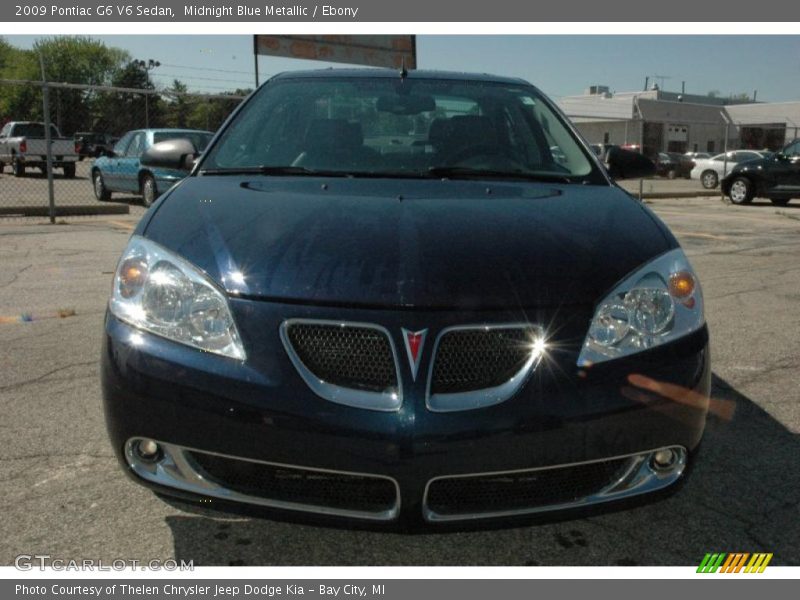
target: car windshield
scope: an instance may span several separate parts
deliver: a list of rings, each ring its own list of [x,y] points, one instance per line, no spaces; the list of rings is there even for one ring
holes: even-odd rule
[[[599,172],[576,137],[546,101],[530,86],[494,82],[405,78],[367,77],[288,78],[275,80],[262,87],[225,130],[200,167],[204,173],[261,169],[265,172],[365,176],[449,177],[490,176],[574,181]]]
[[[195,131],[162,131],[153,133],[153,139],[155,143],[176,139],[188,139],[200,152],[204,151],[213,136],[211,132]]]

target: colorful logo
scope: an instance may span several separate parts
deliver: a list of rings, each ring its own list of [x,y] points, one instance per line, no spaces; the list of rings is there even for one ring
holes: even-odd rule
[[[422,354],[422,350],[427,333],[427,329],[413,332],[402,327],[402,332],[408,359],[411,369],[413,381],[416,380]]]
[[[697,570],[698,573],[715,573],[718,571],[721,573],[763,573],[773,556],[773,553],[706,553]]]

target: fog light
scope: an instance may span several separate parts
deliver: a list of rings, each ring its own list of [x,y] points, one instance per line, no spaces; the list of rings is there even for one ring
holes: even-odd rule
[[[157,442],[149,439],[139,440],[136,446],[137,453],[142,459],[150,461],[156,460],[160,454],[160,447]]]
[[[653,465],[659,469],[667,469],[673,466],[677,460],[677,453],[671,449],[663,449],[654,453],[653,458]]]

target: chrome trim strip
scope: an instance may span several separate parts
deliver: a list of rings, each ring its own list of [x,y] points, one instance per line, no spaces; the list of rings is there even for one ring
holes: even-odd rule
[[[665,488],[677,481],[685,470],[688,453],[683,446],[669,446],[642,452],[587,461],[527,469],[453,475],[434,477],[426,483],[422,505],[424,519],[429,522],[443,522],[517,516],[588,506],[644,494]],[[450,514],[445,515],[437,513],[428,507],[429,490],[432,483],[438,480],[516,474],[570,467],[629,458],[631,463],[622,475],[597,492],[572,502],[518,509],[472,513]],[[651,464],[653,455],[660,450],[671,449],[678,454],[677,462],[667,469],[653,468]]]
[[[520,370],[504,383],[498,386],[466,392],[432,394],[433,376],[440,343],[444,335],[453,331],[469,330],[516,329],[526,329],[540,336],[544,335],[543,327],[529,323],[506,323],[504,324],[479,324],[452,326],[441,330],[437,335],[431,356],[426,391],[426,407],[433,412],[449,412],[481,408],[490,406],[504,402],[518,392],[541,360],[541,354],[537,355],[533,353]]]
[[[399,514],[401,503],[400,487],[397,481],[389,476],[286,464],[245,458],[157,441],[163,453],[163,458],[157,461],[151,462],[141,459],[136,452],[134,444],[145,438],[135,437],[129,439],[125,445],[125,457],[132,471],[141,478],[149,482],[180,490],[221,499],[267,507],[325,515],[382,521],[395,520]],[[186,451],[209,454],[240,461],[263,464],[276,467],[366,477],[387,480],[393,484],[395,489],[395,504],[391,509],[379,512],[373,512],[336,508],[277,500],[245,494],[231,490],[205,477],[192,463],[191,459],[186,455]]]
[[[330,320],[304,319],[298,318],[284,320],[280,327],[280,337],[286,351],[292,363],[302,378],[315,394],[328,401],[356,408],[389,412],[398,411],[403,404],[402,381],[400,373],[398,356],[393,338],[387,329],[379,325],[368,323]],[[394,364],[397,384],[397,389],[390,388],[383,392],[373,392],[344,387],[329,383],[319,378],[308,369],[297,354],[288,336],[287,329],[294,324],[331,325],[343,327],[353,327],[371,329],[379,331],[385,335],[390,345]]]

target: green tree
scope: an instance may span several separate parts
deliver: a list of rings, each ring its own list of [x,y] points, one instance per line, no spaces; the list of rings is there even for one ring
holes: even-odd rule
[[[42,56],[46,76],[49,81],[73,83],[101,86],[109,84],[122,65],[129,60],[128,52],[115,48],[110,48],[100,41],[84,36],[58,36],[37,40],[31,51],[37,57]],[[51,92],[51,117],[64,135],[72,135],[78,131],[93,130],[98,94],[92,91],[64,89],[56,89]]]
[[[231,92],[226,92],[215,97],[205,96],[199,96],[195,97],[194,107],[187,121],[187,125],[192,128],[214,131],[219,128],[228,116],[238,105],[243,97],[247,96],[252,90],[239,88]]]
[[[164,125],[164,104],[158,94],[139,94],[127,91],[121,92],[112,91],[103,93],[102,101],[98,103],[97,124],[96,129],[119,136],[129,130],[150,127],[159,127]],[[155,90],[155,86],[150,78],[148,71],[134,62],[130,61],[114,73],[110,84],[115,87],[145,90]]]
[[[734,101],[743,102],[748,102],[753,100],[750,94],[746,92],[739,92],[741,93],[731,94],[730,99]]]
[[[130,61],[130,56],[126,51],[116,48],[110,48],[101,41],[83,36],[57,36],[36,40],[31,51],[36,55],[41,55],[43,59],[47,78],[51,81],[97,85],[108,85],[121,67]]]
[[[188,127],[189,117],[194,111],[198,101],[195,97],[186,95],[188,90],[187,86],[179,80],[175,79],[170,87],[165,91],[167,97],[164,103],[164,125],[168,127],[184,128]]]
[[[0,84],[0,125],[10,120],[41,120],[42,109],[41,92],[40,88],[28,85],[10,84]],[[36,66],[35,58],[31,52],[14,47],[5,38],[0,38],[0,78],[7,79],[28,79]]]
[[[119,70],[130,59],[126,51],[106,46],[103,42],[84,36],[55,36],[37,40],[30,51],[13,47],[5,39],[0,46],[0,78],[41,81],[42,62],[48,81],[93,85],[108,85]],[[53,89],[51,95],[51,118],[65,135],[92,128],[97,109],[98,93],[94,91],[66,89]],[[4,119],[25,120],[38,120],[42,119],[41,91],[38,87],[30,85],[2,85],[0,89],[0,108]]]

